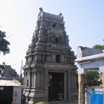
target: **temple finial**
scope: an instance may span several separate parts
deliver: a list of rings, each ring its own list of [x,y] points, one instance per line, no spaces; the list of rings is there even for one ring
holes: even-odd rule
[[[39,8],[40,12],[43,12],[43,8],[39,7],[41,8]]]
[[[63,14],[61,13],[60,12],[59,17],[62,18],[63,21]]]
[[[62,13],[59,13],[59,16],[62,16]]]

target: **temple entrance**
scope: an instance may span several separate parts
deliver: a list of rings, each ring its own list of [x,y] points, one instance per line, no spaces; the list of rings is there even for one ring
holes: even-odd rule
[[[48,84],[49,82],[48,91],[48,100],[51,101],[63,101],[64,99],[64,73],[52,72],[50,72],[48,73],[49,77],[49,81]]]

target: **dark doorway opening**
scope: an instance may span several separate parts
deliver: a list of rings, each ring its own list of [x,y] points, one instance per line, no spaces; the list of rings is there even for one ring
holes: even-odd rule
[[[13,91],[13,87],[3,86],[1,87],[0,88],[0,104],[12,104],[12,99]]]
[[[56,55],[56,63],[60,63],[61,61],[61,56],[60,55]]]
[[[49,77],[49,81],[48,92],[48,100],[51,101],[63,101],[64,99],[64,73],[50,72],[48,73]]]

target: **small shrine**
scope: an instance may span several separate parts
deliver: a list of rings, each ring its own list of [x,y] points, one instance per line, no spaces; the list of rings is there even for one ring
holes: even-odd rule
[[[24,82],[25,90],[24,88],[25,102],[27,104],[34,104],[40,101],[44,101],[49,103],[47,104],[77,104],[77,87],[78,89],[77,82],[77,78],[76,67],[74,64],[74,62],[75,58],[74,53],[69,45],[68,37],[65,31],[64,22],[62,13],[56,15],[45,12],[44,12],[42,8],[40,8],[40,11],[38,15],[37,24],[34,32],[33,35],[31,44],[29,46],[28,50],[26,54],[26,63],[24,67]]]

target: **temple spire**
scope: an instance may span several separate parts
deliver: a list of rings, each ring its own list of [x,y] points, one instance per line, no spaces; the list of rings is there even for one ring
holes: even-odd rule
[[[33,46],[29,47],[30,50],[27,52],[26,57],[26,63],[24,67],[24,84],[25,88],[24,90],[24,94],[26,98],[26,104],[33,104],[40,101],[45,101],[49,104],[50,104],[52,100],[53,103],[51,104],[56,104],[56,100],[57,102],[57,104],[78,104],[74,102],[78,100],[76,99],[75,99],[77,95],[76,81],[74,76],[76,76],[74,61],[75,57],[68,43],[68,38],[66,34],[64,26],[62,13],[58,14],[58,15],[45,12],[44,13],[42,8],[39,8],[40,12],[39,11],[38,19],[36,27],[37,27],[34,33],[34,34],[31,45]],[[74,101],[71,100],[74,99]]]

